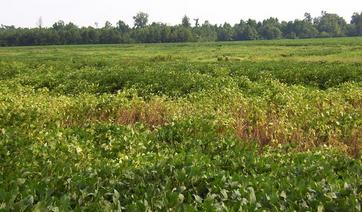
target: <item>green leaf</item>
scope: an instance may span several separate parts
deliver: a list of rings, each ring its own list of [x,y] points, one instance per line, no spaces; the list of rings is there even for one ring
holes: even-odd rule
[[[249,193],[249,201],[252,205],[253,204],[256,202],[256,197],[255,192],[253,187],[248,187]]]

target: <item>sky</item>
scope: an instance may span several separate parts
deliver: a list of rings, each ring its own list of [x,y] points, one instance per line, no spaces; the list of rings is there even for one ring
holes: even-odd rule
[[[114,24],[119,20],[122,20],[133,27],[133,21],[132,17],[140,11],[148,13],[150,22],[160,22],[174,25],[180,23],[183,16],[186,15],[192,19],[199,18],[201,23],[207,20],[214,24],[220,24],[227,22],[232,24],[237,23],[242,19],[246,19],[251,18],[259,21],[271,17],[276,17],[282,21],[286,21],[303,18],[305,12],[311,13],[313,17],[319,16],[322,10],[332,13],[336,13],[343,17],[349,22],[353,12],[362,12],[362,0],[269,0],[159,0],[52,0],[0,0],[0,24],[9,25],[14,25],[18,27],[36,27],[40,16],[42,18],[43,26],[51,26],[55,21],[62,20],[66,22],[72,22],[79,26],[95,26],[96,21],[102,27],[107,20]]]

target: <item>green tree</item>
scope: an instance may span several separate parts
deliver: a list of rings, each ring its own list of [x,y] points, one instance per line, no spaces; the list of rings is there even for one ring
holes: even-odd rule
[[[246,27],[246,22],[242,20],[239,20],[241,21],[237,24],[235,24],[233,28],[234,28],[234,34],[233,39],[236,40],[245,40],[244,32]]]
[[[217,26],[210,24],[210,22],[206,20],[202,25],[203,26],[195,28],[196,30],[194,31],[196,34],[198,38],[198,41],[216,41],[217,39]]]
[[[137,28],[143,28],[147,26],[149,16],[148,14],[143,12],[139,12],[136,16],[133,17],[134,21],[134,27]]]
[[[282,33],[280,29],[274,26],[270,25],[266,25],[262,27],[262,32],[261,30],[262,34],[261,32],[263,38],[266,39],[280,39],[282,37]]]
[[[196,28],[199,27],[199,18],[195,18],[194,20],[195,22],[195,26]]]
[[[256,40],[260,37],[259,36],[257,29],[251,25],[248,24],[245,29],[244,34],[245,40]]]
[[[65,24],[64,21],[61,20],[53,24],[52,28],[55,30],[60,30],[64,29]]]
[[[281,24],[279,22],[277,18],[271,18],[264,20],[260,27],[260,32],[261,36],[265,39],[279,39],[282,37],[282,33],[280,29],[281,28]]]
[[[312,38],[317,36],[318,35],[318,31],[312,23],[308,21],[300,21],[295,24],[296,33],[299,38]]]
[[[82,38],[82,43],[85,44],[90,44],[99,43],[99,33],[95,28],[91,27],[84,27],[82,28],[80,33]]]
[[[352,34],[355,35],[362,35],[362,11],[359,15],[359,13],[354,13],[351,20],[351,24],[353,28]]]
[[[80,31],[78,27],[74,24],[70,22],[66,26],[65,24],[64,31],[64,38],[65,44],[75,44],[80,43],[81,39]]]
[[[125,33],[129,32],[130,28],[124,21],[120,20],[117,22],[116,29],[121,33]]]
[[[219,26],[218,31],[217,39],[220,41],[229,41],[233,40],[234,30],[230,24],[226,23],[225,22],[223,26]]]
[[[322,12],[321,16],[315,19],[315,22],[317,26],[317,28],[321,34],[322,35],[328,35],[328,37],[343,36],[346,34],[347,30],[347,25],[345,20],[341,17],[336,14],[333,14],[322,11]]]
[[[185,15],[182,20],[182,26],[185,27],[191,27],[190,18]]]
[[[104,29],[112,29],[113,28],[112,24],[108,21],[106,21],[105,24]]]
[[[304,20],[307,22],[312,23],[313,21],[313,19],[310,13],[305,13],[304,16]]]

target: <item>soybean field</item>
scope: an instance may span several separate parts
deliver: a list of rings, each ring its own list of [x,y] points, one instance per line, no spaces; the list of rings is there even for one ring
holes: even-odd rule
[[[0,48],[0,211],[255,211],[361,211],[362,197],[362,37],[346,38],[196,43],[97,45],[9,47]]]

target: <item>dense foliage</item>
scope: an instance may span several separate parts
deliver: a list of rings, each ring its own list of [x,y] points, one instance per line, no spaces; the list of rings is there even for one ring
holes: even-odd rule
[[[185,16],[180,25],[171,26],[161,23],[156,23],[148,24],[148,14],[141,12],[134,17],[134,27],[132,28],[122,21],[117,22],[115,27],[110,22],[106,22],[104,27],[79,27],[71,23],[66,24],[62,21],[55,23],[52,27],[46,28],[42,27],[40,20],[38,28],[17,28],[13,26],[6,26],[2,25],[0,29],[0,46],[39,45],[84,44],[106,44],[129,43],[155,43],[178,42],[211,41],[231,41],[286,38],[290,39],[305,38],[328,37],[357,36],[362,36],[362,13],[354,13],[349,24],[341,17],[336,14],[322,12],[321,16],[314,18],[307,12],[303,20],[285,21],[280,22],[277,18],[272,18],[259,22],[250,19],[246,21],[242,20],[233,26],[227,23],[220,25],[214,25],[207,21],[199,25],[199,19],[195,19],[195,23],[193,28],[189,18]]]
[[[31,210],[67,211],[72,210],[106,211],[117,210],[139,211],[178,210],[193,211],[236,210],[309,211],[361,211],[362,195],[362,163],[361,158],[362,116],[362,37],[350,38],[179,44],[153,44],[0,48],[0,210],[20,211]]]

